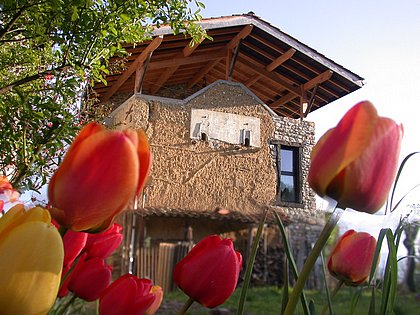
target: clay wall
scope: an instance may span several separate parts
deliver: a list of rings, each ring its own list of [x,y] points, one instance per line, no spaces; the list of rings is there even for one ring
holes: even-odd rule
[[[306,181],[309,164],[309,155],[314,142],[314,123],[279,117],[272,112],[256,97],[241,84],[224,81],[219,81],[183,100],[171,99],[137,94],[128,99],[111,114],[108,125],[118,128],[143,128],[148,135],[153,155],[153,163],[150,180],[144,191],[146,207],[179,208],[200,212],[218,209],[227,209],[231,211],[258,215],[266,206],[275,206],[282,214],[288,214],[295,219],[315,216],[315,198]],[[257,117],[260,121],[260,148],[227,143],[216,139],[204,140],[190,139],[191,109],[203,109],[225,113]],[[301,147],[302,168],[301,172],[302,202],[298,204],[279,204],[276,200],[276,185],[277,177],[272,147],[273,142]]]

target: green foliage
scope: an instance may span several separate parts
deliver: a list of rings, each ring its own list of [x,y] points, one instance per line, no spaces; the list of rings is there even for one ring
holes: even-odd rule
[[[168,23],[176,34],[184,30],[196,40],[204,36],[204,32],[194,21],[200,19],[200,10],[203,6],[201,2],[194,1],[196,10],[190,8],[191,0],[162,0],[150,1],[134,0],[130,1],[122,0],[5,0],[0,3],[0,127],[2,134],[0,141],[0,172],[9,176],[13,185],[19,189],[36,189],[44,184],[64,152],[63,148],[75,134],[79,126],[91,119],[86,111],[89,106],[87,95],[94,82],[105,81],[110,58],[115,55],[121,56],[125,54],[123,43],[138,43],[151,37],[152,24],[159,26]]]
[[[280,314],[281,305],[282,289],[272,287],[251,287],[248,291],[246,306],[246,314],[251,315],[261,315]],[[355,288],[343,287],[337,294],[334,299],[334,314],[347,315],[350,313],[351,305],[354,295],[359,295],[358,302],[354,310],[354,314],[367,314],[371,298],[371,294],[369,290],[360,290],[360,288]],[[418,314],[418,303],[414,294],[407,294],[399,293],[394,309],[396,315],[403,314]],[[316,315],[320,313],[326,302],[326,298],[324,292],[307,290],[306,294],[309,299],[314,301]],[[176,291],[168,294],[164,297],[164,302],[171,306],[176,300],[181,307],[188,298],[180,291]],[[220,308],[226,308],[236,312],[240,295],[240,289],[237,289],[232,295]],[[211,311],[196,303],[194,303],[191,309],[187,314],[210,314]],[[160,309],[158,314],[176,314],[179,309],[174,307],[165,311],[165,307]],[[303,311],[299,304],[295,314],[303,314]],[[378,299],[377,303],[378,309],[380,301]]]

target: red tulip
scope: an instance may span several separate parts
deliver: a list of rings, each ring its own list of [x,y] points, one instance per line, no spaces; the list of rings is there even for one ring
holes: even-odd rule
[[[99,307],[99,315],[117,315],[136,314],[140,315],[145,313],[148,308],[151,307],[156,298],[154,294],[150,292],[152,288],[152,281],[147,279],[140,279],[130,274],[122,276],[112,283],[103,293],[100,298]]]
[[[313,149],[311,165],[308,177],[309,184],[320,197],[328,196],[336,200],[341,208],[349,208],[368,213],[375,213],[385,202],[396,173],[403,128],[392,120],[378,116],[376,110],[370,102],[365,101],[358,104],[348,111],[335,128],[329,130],[318,142]]]
[[[108,286],[112,277],[112,269],[110,266],[106,265],[103,259],[99,258],[86,259],[86,254],[81,256],[81,257],[73,271],[71,272],[69,281],[68,282],[68,289],[74,293],[79,297],[87,301],[93,301],[99,298],[102,293]]]
[[[60,166],[51,179],[48,189],[49,200],[52,207],[50,211],[54,218],[62,225],[75,231],[100,232],[111,226],[116,216],[124,210],[142,188],[145,182],[150,167],[151,157],[146,135],[142,131],[136,132],[129,130],[124,131],[108,130],[96,123],[91,123],[83,128],[72,144]]]
[[[74,261],[84,248],[87,240],[88,234],[83,232],[76,232],[69,230],[63,235],[64,255],[64,264],[63,262],[64,269],[70,268]]]
[[[232,294],[236,287],[242,265],[242,257],[240,253],[234,250],[232,240],[228,239],[221,239],[218,235],[213,235],[205,238],[196,245],[174,268],[173,277],[175,283],[192,299],[209,308],[212,308],[224,303],[227,298]]]
[[[362,232],[356,232],[353,230],[349,230],[339,239],[334,248],[328,261],[328,268],[330,273],[335,277],[348,285],[356,286],[361,284],[366,281],[369,276],[374,256],[376,245],[376,239],[368,233]]]
[[[87,239],[86,245],[84,250],[90,258],[97,257],[105,259],[115,251],[122,242],[123,236],[121,233],[122,229],[121,225],[114,223],[110,228],[103,232],[96,234],[88,234]]]

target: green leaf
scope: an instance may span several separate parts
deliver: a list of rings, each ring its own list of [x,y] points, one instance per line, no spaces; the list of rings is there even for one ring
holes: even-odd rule
[[[372,286],[371,295],[371,297],[370,302],[368,315],[375,315],[375,311],[376,297],[376,286]]]
[[[309,307],[310,313],[312,315],[316,315],[316,311],[315,304],[313,299],[311,299],[309,303]]]
[[[283,282],[284,282],[283,287],[282,297],[281,310],[281,314],[283,314],[285,309],[287,305],[289,294],[289,266],[287,257],[285,255],[284,263]]]
[[[285,228],[277,211],[273,210],[273,213],[275,217],[276,222],[279,228],[280,233],[288,263],[288,264],[291,268],[292,273],[294,277],[295,282],[296,281],[298,277],[298,272],[297,267],[295,262],[290,244],[288,240],[288,239]],[[309,315],[310,313],[309,307],[307,301],[304,291],[303,290],[300,297],[303,310],[305,315]]]
[[[362,291],[359,289],[353,293],[352,298],[350,310],[350,315],[353,315],[359,300]]]
[[[320,258],[321,256],[322,267],[322,271],[324,283],[325,288],[326,292],[327,301],[328,305],[329,315],[332,315],[333,313],[332,302],[328,286],[328,282],[326,276],[326,267],[323,253],[321,251]]]
[[[259,224],[255,238],[253,242],[252,247],[251,253],[248,259],[247,267],[246,268],[244,281],[242,287],[238,308],[237,315],[243,315],[245,302],[247,294],[247,292],[250,282],[254,263],[262,233],[265,222],[267,216],[268,210],[265,210],[262,215]]]
[[[381,315],[386,315],[388,312],[393,310],[396,294],[398,277],[397,258],[397,253],[396,249],[394,236],[391,230],[387,228],[386,234],[388,246],[389,251],[385,268],[385,272],[382,292],[382,296],[380,312]]]

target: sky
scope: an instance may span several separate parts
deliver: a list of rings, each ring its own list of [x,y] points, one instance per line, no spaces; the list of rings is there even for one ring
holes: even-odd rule
[[[362,88],[308,115],[307,119],[316,122],[316,139],[330,128],[335,126],[348,109],[360,101],[369,100],[375,105],[380,116],[389,117],[404,125],[404,135],[401,151],[401,159],[411,152],[420,150],[420,0],[391,0],[354,0],[350,1],[338,0],[302,0],[298,1],[266,0],[255,1],[245,0],[203,0],[206,7],[202,12],[202,17],[214,17],[245,13],[252,11],[261,18],[341,65],[364,78],[366,83]],[[343,230],[350,228],[369,231],[373,236],[382,227],[396,227],[400,213],[394,213],[390,216],[371,216],[349,211],[344,214],[341,220]],[[402,174],[397,191],[397,197],[402,195],[415,185],[420,183],[420,154],[408,162]],[[405,204],[418,204],[417,213],[414,217],[420,218],[420,187],[407,197]]]

